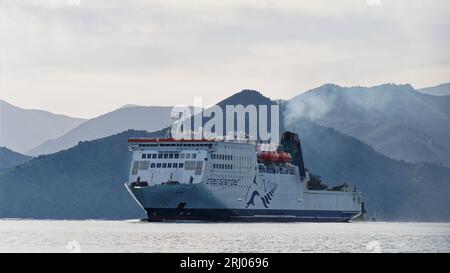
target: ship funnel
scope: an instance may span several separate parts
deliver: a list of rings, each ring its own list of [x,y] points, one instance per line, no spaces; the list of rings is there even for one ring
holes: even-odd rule
[[[300,140],[298,134],[291,132],[284,132],[282,135],[281,140],[281,144],[286,152],[287,152],[291,155],[293,164],[297,166],[299,168],[300,176],[302,179],[306,177],[306,173],[301,145]]]

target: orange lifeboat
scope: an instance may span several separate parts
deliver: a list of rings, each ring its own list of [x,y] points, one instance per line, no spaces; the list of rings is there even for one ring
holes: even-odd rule
[[[280,152],[278,158],[279,156],[278,162],[283,163],[287,163],[291,162],[292,158],[290,154],[286,152]]]
[[[269,151],[263,151],[258,154],[258,159],[263,162],[267,163],[274,162],[278,162],[279,160],[279,156],[277,152]]]

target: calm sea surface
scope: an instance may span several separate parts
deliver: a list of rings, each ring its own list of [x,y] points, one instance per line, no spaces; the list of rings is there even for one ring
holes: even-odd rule
[[[231,224],[193,223],[146,223],[138,221],[45,221],[23,220],[0,220],[0,252],[165,252],[303,252],[450,252],[450,223],[350,223],[346,224],[308,223],[277,224],[269,223],[247,224],[235,223]]]

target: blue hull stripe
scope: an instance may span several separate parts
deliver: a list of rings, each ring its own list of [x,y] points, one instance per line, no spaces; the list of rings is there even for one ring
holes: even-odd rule
[[[179,220],[196,221],[221,221],[228,222],[232,221],[255,222],[259,221],[280,222],[348,222],[361,213],[357,211],[335,211],[313,210],[292,210],[236,209],[174,209],[148,208],[146,210],[149,221],[175,221]]]

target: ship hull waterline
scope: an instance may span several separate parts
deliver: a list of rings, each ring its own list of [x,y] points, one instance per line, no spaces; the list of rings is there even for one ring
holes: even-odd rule
[[[347,223],[356,218],[361,214],[358,212],[342,212],[299,210],[264,210],[242,209],[177,209],[155,208],[145,208],[148,218],[144,220],[151,222],[171,222],[186,221],[215,222],[296,222],[338,222]]]
[[[151,207],[147,199],[142,199],[146,194],[142,195],[139,193],[146,188],[135,188],[127,186],[128,191],[147,214],[147,218],[142,220],[150,222],[178,222],[182,221],[191,222],[246,222],[248,223],[255,222],[339,222],[346,223],[351,221],[361,215],[361,211],[316,210],[278,209],[251,209],[247,208],[243,209],[225,208],[204,208],[206,206],[201,206],[202,208],[195,208],[181,207],[176,204],[187,204],[180,200],[171,200],[174,202],[162,202],[165,203],[172,203],[173,207]],[[165,194],[160,192],[155,195],[161,196]],[[195,200],[202,199],[200,195]],[[161,204],[158,200],[156,203]]]

